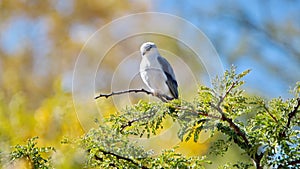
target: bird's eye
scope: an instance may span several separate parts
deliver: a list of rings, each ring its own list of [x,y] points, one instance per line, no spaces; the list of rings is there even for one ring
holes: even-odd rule
[[[146,47],[146,51],[149,51],[152,47],[152,45],[150,45]]]

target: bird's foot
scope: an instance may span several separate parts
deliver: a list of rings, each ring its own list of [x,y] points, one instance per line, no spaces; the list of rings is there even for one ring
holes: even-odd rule
[[[154,93],[153,92],[154,96],[158,97],[160,99],[164,102],[169,102],[169,101],[174,99],[174,98],[167,96],[167,95],[155,92]]]

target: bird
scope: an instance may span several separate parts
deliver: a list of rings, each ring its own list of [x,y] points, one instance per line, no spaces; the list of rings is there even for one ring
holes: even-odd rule
[[[178,86],[176,78],[173,69],[168,61],[163,57],[160,54],[155,43],[151,42],[146,42],[141,45],[140,50],[140,51],[142,58],[140,65],[140,75],[143,81],[153,94],[155,96],[159,98],[163,101],[166,102],[170,100],[177,99],[178,99]]]

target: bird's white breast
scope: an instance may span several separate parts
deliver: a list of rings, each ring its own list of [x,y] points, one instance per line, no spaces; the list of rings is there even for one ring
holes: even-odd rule
[[[142,79],[146,85],[150,88],[152,92],[156,92],[168,95],[172,96],[171,95],[170,91],[166,83],[167,78],[162,69],[160,64],[157,59],[157,56],[159,55],[147,55],[143,56],[140,66],[140,71]]]

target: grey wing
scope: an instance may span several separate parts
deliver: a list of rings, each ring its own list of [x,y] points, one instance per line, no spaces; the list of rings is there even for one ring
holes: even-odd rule
[[[157,57],[158,61],[162,67],[162,68],[164,72],[167,77],[167,79],[166,83],[168,86],[172,95],[174,96],[174,98],[178,99],[178,86],[173,69],[172,68],[168,61],[164,58],[160,56]]]

